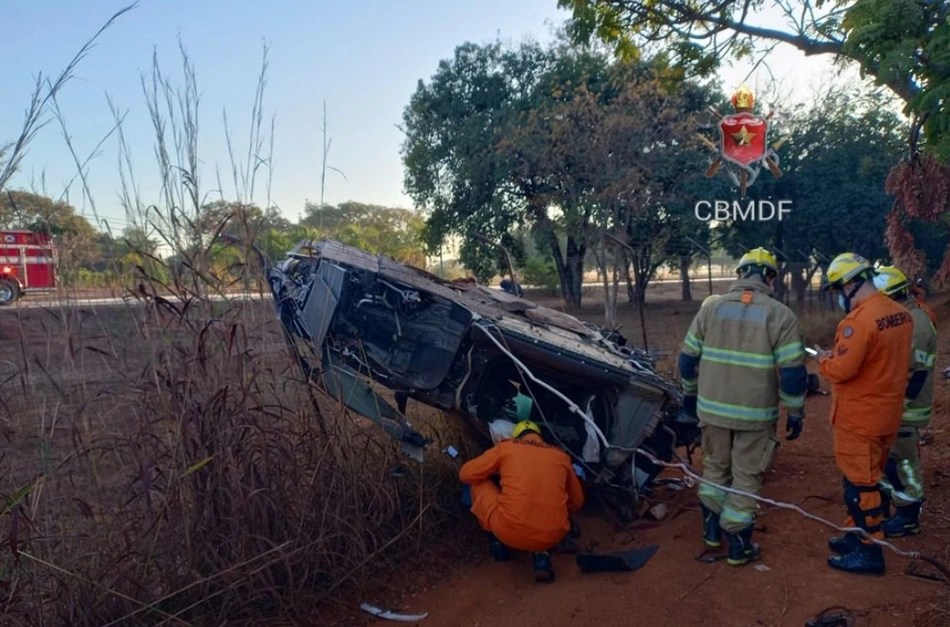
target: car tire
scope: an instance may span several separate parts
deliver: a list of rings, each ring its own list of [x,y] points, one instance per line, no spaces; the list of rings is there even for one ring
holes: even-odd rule
[[[0,306],[7,306],[16,301],[19,296],[19,287],[15,282],[8,279],[2,279],[0,282]]]

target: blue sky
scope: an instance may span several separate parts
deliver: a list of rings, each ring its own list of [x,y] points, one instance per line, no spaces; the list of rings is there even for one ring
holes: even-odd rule
[[[272,200],[289,219],[297,219],[306,199],[319,200],[322,108],[326,100],[329,134],[333,139],[328,163],[346,173],[347,181],[334,172],[327,172],[326,202],[353,200],[410,208],[411,200],[403,194],[403,171],[399,151],[403,136],[396,127],[419,79],[427,80],[463,41],[488,42],[499,36],[516,41],[529,36],[543,41],[566,16],[553,0],[365,0],[361,2],[278,0],[267,2],[244,0],[144,0],[105,33],[58,100],[77,151],[84,159],[115,124],[105,94],[128,113],[124,127],[145,202],[157,201],[157,170],[153,159],[154,137],[139,78],[150,69],[154,49],[164,71],[178,87],[183,83],[177,44],[179,34],[192,59],[201,96],[199,154],[204,164],[205,189],[215,188],[214,165],[220,165],[226,193],[233,193],[221,111],[226,106],[238,152],[246,151],[250,113],[265,40],[270,45],[268,82],[264,105],[265,117],[276,116]],[[5,52],[0,77],[4,90],[0,105],[0,143],[17,137],[36,73],[56,74],[109,16],[132,0],[5,0]],[[58,198],[76,170],[55,120],[39,133],[12,186],[42,189],[41,176],[45,174],[45,193]],[[126,224],[117,198],[119,146],[114,138],[106,142],[90,167],[89,180],[99,216],[110,218],[112,228],[119,230]],[[771,71],[792,84],[804,84],[810,75],[829,66],[827,59],[807,59],[793,50],[783,50]],[[69,191],[69,199],[85,216],[93,213],[76,183]],[[741,67],[722,72],[726,90],[747,75],[748,68]],[[254,199],[264,205],[263,178]]]

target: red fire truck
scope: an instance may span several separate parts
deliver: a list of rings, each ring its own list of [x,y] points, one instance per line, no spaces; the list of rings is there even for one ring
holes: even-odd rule
[[[23,230],[0,230],[0,306],[9,305],[25,294],[35,292],[46,292],[55,290],[57,281],[56,268],[57,259],[56,250],[52,239],[48,233]]]

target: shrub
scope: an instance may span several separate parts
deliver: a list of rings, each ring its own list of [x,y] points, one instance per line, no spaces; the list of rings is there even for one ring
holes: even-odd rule
[[[560,285],[560,280],[554,264],[538,257],[533,257],[527,261],[521,271],[522,275],[519,282],[525,285],[535,286],[543,289],[548,292],[550,296],[557,296]]]

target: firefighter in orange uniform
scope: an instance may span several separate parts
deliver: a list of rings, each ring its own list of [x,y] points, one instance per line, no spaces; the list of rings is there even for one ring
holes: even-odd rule
[[[560,543],[571,530],[569,514],[578,511],[584,503],[583,489],[567,454],[560,449],[544,442],[538,424],[526,420],[516,424],[511,439],[500,442],[480,456],[465,463],[460,470],[460,480],[471,486],[471,510],[491,539],[491,552],[498,561],[507,561],[510,549],[533,552],[536,581],[551,583],[555,577],[549,550]],[[490,479],[495,474],[500,475],[500,488]]]
[[[832,290],[847,316],[839,323],[833,350],[820,352],[819,361],[821,375],[833,385],[831,420],[834,430],[834,452],[837,465],[843,475],[844,499],[849,516],[845,526],[860,528],[874,539],[883,539],[881,479],[884,472],[889,450],[896,439],[902,420],[905,392],[908,385],[914,319],[905,308],[877,291],[873,283],[873,268],[864,258],[852,253],[844,253],[834,259],[827,270],[823,290]],[[830,567],[847,572],[882,575],[886,571],[882,548],[861,535],[852,533],[829,541],[829,548],[838,555],[827,559]]]

